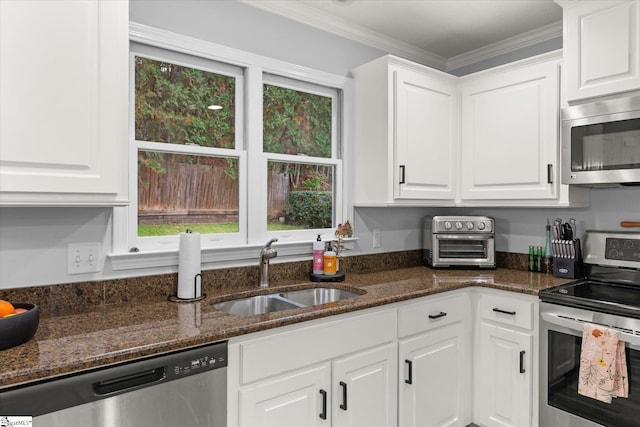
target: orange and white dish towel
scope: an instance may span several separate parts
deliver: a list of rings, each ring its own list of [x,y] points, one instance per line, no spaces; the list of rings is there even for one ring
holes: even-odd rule
[[[629,388],[627,367],[624,342],[619,339],[620,332],[616,330],[597,325],[585,323],[583,329],[582,345],[581,349],[578,394],[607,403],[611,403],[613,397],[628,397]]]

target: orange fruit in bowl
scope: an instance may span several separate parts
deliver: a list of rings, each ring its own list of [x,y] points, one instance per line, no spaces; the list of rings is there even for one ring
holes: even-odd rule
[[[4,317],[10,314],[15,314],[15,309],[14,307],[10,302],[3,300],[0,299],[0,317]]]

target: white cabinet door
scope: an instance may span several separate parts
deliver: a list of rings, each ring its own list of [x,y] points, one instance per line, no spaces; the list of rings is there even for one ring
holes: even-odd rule
[[[558,194],[559,182],[558,165],[559,81],[559,59],[499,72],[488,72],[462,80],[461,89],[462,119],[461,152],[461,201],[478,200],[518,200],[555,199]]]
[[[635,90],[640,90],[640,1],[595,1],[567,3],[564,9],[565,43],[564,49],[567,78],[567,98],[569,102],[600,96]]]
[[[395,95],[395,131],[396,173],[394,189],[395,199],[454,199],[457,170],[457,153],[456,140],[457,116],[456,85],[443,80],[439,80],[412,70],[393,68]]]
[[[477,401],[479,405],[480,424],[489,427],[529,427],[533,418],[532,409],[533,392],[532,387],[532,335],[482,322],[480,326],[480,346],[478,367],[480,371],[477,376],[482,386]]]
[[[340,359],[333,362],[333,403],[332,408],[333,426],[343,426],[356,427],[363,426],[372,427],[376,426],[385,427],[396,425],[397,421],[397,396],[396,389],[397,367],[397,347],[394,342],[386,345]]]
[[[467,415],[470,410],[469,398],[470,400],[471,374],[467,358],[468,350],[465,339],[464,327],[462,323],[455,323],[424,333],[413,338],[400,341],[399,350],[400,375],[399,380],[399,427],[462,427],[467,425]]]
[[[326,363],[312,367],[290,374],[285,374],[252,386],[243,387],[239,393],[239,426],[283,427],[326,426],[331,425],[330,402],[330,365]]]
[[[0,5],[0,141],[0,205],[116,205],[127,203],[128,169],[127,155],[128,85],[128,2],[103,0],[25,1],[1,0]]]

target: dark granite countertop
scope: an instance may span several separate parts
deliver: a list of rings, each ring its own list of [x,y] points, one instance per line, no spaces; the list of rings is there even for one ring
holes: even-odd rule
[[[345,282],[328,285],[347,289],[356,287],[367,292],[362,296],[329,304],[252,316],[233,316],[216,310],[212,304],[221,300],[228,299],[230,295],[210,294],[202,301],[191,303],[176,303],[161,299],[104,305],[71,312],[43,316],[38,331],[32,340],[16,347],[0,351],[0,389],[70,374],[81,371],[225,340],[235,336],[319,318],[387,304],[471,286],[481,286],[534,295],[540,290],[569,281],[544,274],[509,269],[483,270],[433,270],[426,266],[371,273],[349,273]],[[292,283],[276,283],[271,290],[315,286],[319,284],[299,281]],[[261,293],[260,289],[239,293],[244,296]]]

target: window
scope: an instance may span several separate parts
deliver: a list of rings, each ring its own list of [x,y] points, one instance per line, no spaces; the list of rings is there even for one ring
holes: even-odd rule
[[[218,60],[215,46],[203,42],[198,49],[172,46],[172,50],[131,42],[130,201],[127,217],[128,231],[125,243],[114,246],[133,250],[175,250],[178,246],[178,234],[189,229],[202,233],[202,248],[225,247],[262,244],[275,236],[282,242],[312,241],[317,233],[333,235],[333,229],[343,218],[342,162],[341,153],[342,92],[341,79],[308,70],[291,73],[292,66],[234,50],[238,60]]]

